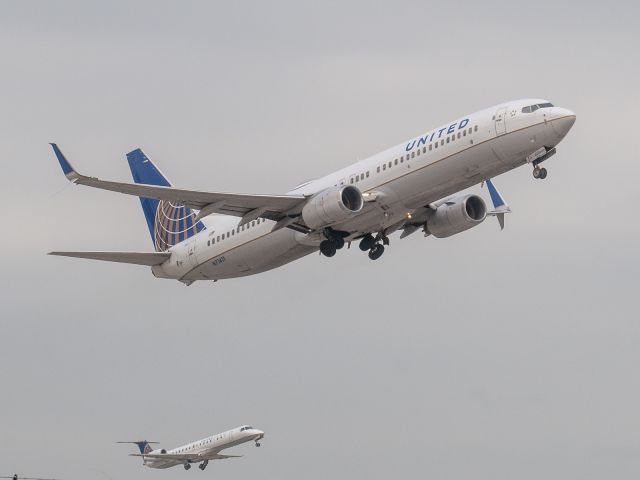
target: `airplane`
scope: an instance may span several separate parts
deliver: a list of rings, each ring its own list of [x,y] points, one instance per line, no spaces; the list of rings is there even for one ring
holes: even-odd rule
[[[55,143],[51,145],[65,176],[73,183],[139,197],[155,251],[139,252],[54,251],[48,254],[149,266],[155,277],[177,280],[187,285],[199,280],[219,280],[253,275],[282,266],[319,250],[326,257],[332,257],[348,243],[359,241],[359,248],[373,260],[379,259],[389,244],[389,234],[399,231],[401,239],[419,230],[436,238],[446,238],[477,226],[489,216],[495,216],[504,228],[504,214],[511,210],[490,180],[496,176],[523,165],[532,166],[534,179],[545,179],[548,171],[540,164],[556,154],[556,146],[567,134],[576,120],[576,113],[541,99],[522,99],[497,105],[457,119],[377,154],[323,177],[305,182],[285,194],[275,195],[222,193],[175,188],[142,150],[136,149],[126,155],[135,183],[107,181],[78,173]],[[469,187],[486,182],[495,209],[489,211],[481,196],[461,192]]]
[[[264,432],[248,425],[244,425],[170,450],[163,449],[153,449],[152,445],[158,442],[140,441],[120,441],[116,443],[130,443],[138,446],[141,454],[130,454],[130,456],[142,457],[144,466],[151,468],[164,469],[179,465],[183,465],[186,471],[190,469],[192,463],[199,463],[199,467],[202,471],[207,467],[209,460],[237,458],[243,455],[220,454],[222,450],[251,441],[255,442],[256,447],[260,447],[260,441],[264,436]]]

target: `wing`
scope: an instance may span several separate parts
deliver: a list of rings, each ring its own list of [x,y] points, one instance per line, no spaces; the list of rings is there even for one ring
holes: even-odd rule
[[[132,264],[151,266],[162,264],[171,256],[171,252],[65,252],[56,251],[48,253],[49,255],[62,256],[89,259]]]
[[[265,195],[206,192],[151,185],[126,183],[101,180],[95,177],[88,177],[77,172],[68,161],[56,144],[51,145],[65,175],[73,183],[140,197],[171,201],[176,204],[183,205],[200,211],[198,219],[213,213],[242,217],[241,224],[246,223],[261,217],[277,221],[290,219],[299,216],[306,199],[304,195]]]
[[[183,462],[197,462],[205,460],[225,459],[232,458],[238,458],[243,456],[241,455],[231,455],[217,454],[215,453],[207,455],[193,454],[137,454],[129,454],[129,456],[146,457],[156,459],[162,459],[173,460]]]

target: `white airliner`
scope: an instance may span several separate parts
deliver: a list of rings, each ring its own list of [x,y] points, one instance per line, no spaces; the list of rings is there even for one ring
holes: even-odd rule
[[[65,175],[72,183],[139,196],[156,252],[54,252],[50,254],[151,266],[155,277],[176,279],[188,285],[197,280],[215,280],[252,275],[281,266],[318,250],[327,257],[332,257],[348,242],[359,241],[359,247],[374,260],[381,256],[392,232],[401,231],[400,239],[419,230],[438,238],[445,238],[479,225],[489,215],[495,215],[504,227],[504,214],[511,211],[491,182],[491,178],[522,165],[532,165],[534,178],[544,179],[548,172],[539,165],[556,153],[556,146],[570,130],[576,118],[573,112],[540,99],[523,99],[502,104],[456,119],[426,133],[324,177],[305,182],[282,196],[207,192],[175,188],[140,149],[130,152],[127,157],[135,183],[112,182],[78,174],[56,145],[52,146]],[[488,211],[481,196],[458,193],[486,180],[495,209]]]
[[[202,471],[207,467],[209,460],[225,459],[241,457],[243,455],[236,455],[220,454],[222,450],[254,440],[256,447],[260,446],[260,441],[264,436],[264,432],[247,425],[239,427],[169,450],[163,449],[153,449],[150,445],[158,442],[138,441],[122,441],[116,443],[131,443],[138,446],[141,454],[129,454],[143,458],[143,465],[152,468],[163,469],[179,465],[183,465],[186,470],[190,469],[192,463],[199,463],[199,467]]]

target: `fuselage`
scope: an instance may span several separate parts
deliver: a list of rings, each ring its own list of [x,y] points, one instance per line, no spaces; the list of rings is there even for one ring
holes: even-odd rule
[[[563,139],[575,121],[575,114],[564,108],[552,106],[544,99],[523,99],[502,104],[462,117],[324,177],[304,183],[290,192],[310,197],[329,187],[348,184],[356,186],[366,198],[372,198],[358,214],[333,228],[350,233],[347,242],[370,232],[392,232],[417,210],[431,203],[527,163],[527,158],[542,148],[553,148]],[[317,251],[323,237],[321,231],[308,234],[285,228],[273,231],[275,222],[263,218],[238,228],[239,217],[214,216],[207,228],[187,240],[172,247],[170,260],[151,269],[156,277],[177,279],[187,283],[197,280],[214,280],[252,275],[275,268]],[[528,112],[530,105],[546,105]]]
[[[190,463],[195,463],[220,458],[216,456],[223,450],[244,443],[253,441],[256,442],[264,437],[264,432],[247,425],[204,438],[170,450],[157,449],[147,453],[154,455],[197,455],[199,459]],[[167,459],[153,457],[143,457],[144,465],[151,468],[168,468],[178,465],[182,465],[189,462],[167,458]]]

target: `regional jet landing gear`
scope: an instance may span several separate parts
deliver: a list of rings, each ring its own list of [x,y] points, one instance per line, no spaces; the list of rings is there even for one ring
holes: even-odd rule
[[[204,460],[199,466],[200,469],[204,471],[208,464],[208,460]]]
[[[256,447],[260,447],[261,445],[259,441],[257,440],[256,439],[255,445]]]
[[[184,468],[185,470],[189,470],[191,467],[190,462],[189,464],[188,462],[184,464]]]
[[[389,240],[387,236],[383,233],[379,233],[375,238],[370,234],[365,235],[360,241],[359,248],[363,251],[369,250],[368,256],[372,260],[376,260],[380,258],[384,252],[385,248],[384,247],[385,245],[389,246]],[[379,242],[382,241],[382,244]]]

